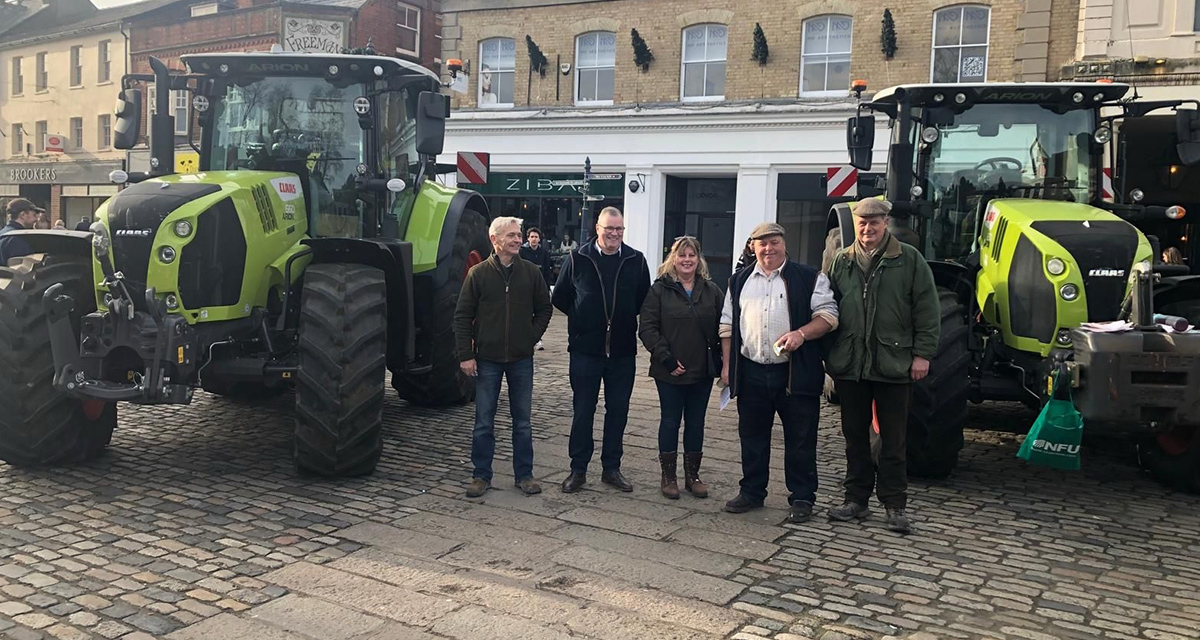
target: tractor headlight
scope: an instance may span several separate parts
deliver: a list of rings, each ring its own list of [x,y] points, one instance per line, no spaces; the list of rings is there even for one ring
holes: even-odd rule
[[[1073,301],[1077,299],[1079,295],[1078,287],[1074,284],[1069,283],[1063,285],[1060,289],[1060,294],[1063,299],[1067,301]]]
[[[178,308],[179,304],[177,296],[174,294],[168,294],[165,299],[166,305],[169,310],[175,310]]]
[[[1066,269],[1066,263],[1061,259],[1056,257],[1050,259],[1047,263],[1047,269],[1052,275],[1057,276],[1062,275]]]
[[[1178,220],[1184,218],[1186,214],[1186,209],[1179,205],[1174,205],[1167,208],[1165,212],[1166,217],[1172,220]]]
[[[1094,141],[1099,144],[1106,144],[1110,142],[1112,138],[1112,129],[1106,126],[1097,128],[1093,135]]]
[[[163,263],[170,264],[175,260],[177,254],[175,249],[170,246],[164,246],[159,248],[158,257]]]
[[[106,227],[103,222],[97,221],[90,225],[89,229],[93,234],[92,241],[92,245],[98,257],[102,258],[108,255],[111,244],[111,240]]]
[[[960,105],[965,103],[967,99],[966,93],[959,93],[955,95],[955,102]]]
[[[1085,97],[1082,92],[1076,92],[1072,95],[1072,99],[1074,103],[1078,104],[1083,102]]]
[[[1134,203],[1139,202],[1143,200],[1145,196],[1144,192],[1139,188],[1135,188],[1130,191],[1130,196]]]
[[[1072,341],[1069,329],[1061,329],[1057,333],[1056,338],[1057,344],[1065,346],[1071,344]]]
[[[181,238],[185,238],[191,235],[192,231],[192,224],[187,220],[177,222],[174,226],[174,231],[177,236]]]
[[[915,198],[918,198],[922,196],[924,192],[923,188],[919,185],[913,185],[910,190],[910,194]]]
[[[927,144],[932,144],[937,141],[940,136],[939,130],[935,127],[925,127],[921,133],[921,140]]]

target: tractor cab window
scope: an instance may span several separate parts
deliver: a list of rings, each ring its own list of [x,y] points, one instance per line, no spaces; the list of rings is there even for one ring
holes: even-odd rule
[[[975,106],[949,119],[936,116],[932,109],[913,130],[913,143],[919,151],[915,156],[917,177],[933,207],[933,216],[924,235],[927,255],[937,259],[961,261],[973,251],[978,220],[987,204],[993,198],[1013,197],[1089,203],[1093,166],[1090,140],[1094,127],[1092,110],[1079,110],[1057,113],[1039,105],[1028,104],[984,105]]]
[[[422,79],[381,93],[376,100],[380,110],[379,145],[380,169],[383,175],[389,178],[400,178],[410,185],[415,181],[420,162],[416,149],[416,121],[418,96],[421,91],[430,89],[429,82]],[[415,199],[415,190],[407,189],[400,194],[390,194],[391,204],[387,207],[382,226],[386,237],[398,235],[400,229],[406,226],[405,220],[410,213]]]
[[[360,128],[353,104],[355,98],[365,94],[362,86],[337,87],[319,78],[262,78],[247,82],[235,82],[226,86],[213,114],[212,150],[208,170],[227,170],[242,169],[291,172],[300,175],[309,214],[309,234],[318,237],[362,237],[366,211],[355,185],[358,165],[366,160],[364,133]]]

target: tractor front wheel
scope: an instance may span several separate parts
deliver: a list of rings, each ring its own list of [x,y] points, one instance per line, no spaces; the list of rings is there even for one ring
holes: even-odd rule
[[[468,209],[460,215],[451,256],[447,265],[438,264],[438,269],[446,268],[448,275],[443,285],[434,291],[428,308],[417,308],[418,325],[424,328],[420,338],[428,352],[431,370],[420,374],[394,372],[391,383],[401,398],[417,405],[426,406],[442,406],[460,404],[473,401],[475,396],[475,380],[462,373],[455,351],[454,317],[461,288],[468,270],[488,257],[492,251],[488,233],[488,222],[481,213]]]
[[[909,475],[917,477],[942,478],[948,476],[957,464],[958,455],[964,443],[963,430],[967,415],[970,354],[968,350],[968,330],[964,308],[954,291],[938,287],[941,317],[941,332],[937,355],[931,360],[929,373],[925,379],[913,385],[907,432],[907,466]]]
[[[315,264],[305,270],[300,314],[294,448],[294,461],[298,470],[328,477],[364,476],[374,471],[382,451],[382,417],[386,372],[387,334],[387,290],[384,272],[361,264]]]
[[[83,462],[100,455],[109,443],[117,421],[116,404],[71,398],[53,387],[54,368],[47,317],[43,305],[43,295],[50,286],[61,283],[77,304],[70,317],[77,336],[82,315],[95,307],[91,262],[86,258],[37,254],[10,261],[10,266],[0,266],[0,458],[11,465],[38,466]]]
[[[1176,490],[1200,495],[1200,429],[1192,427],[1178,429],[1138,443],[1138,457],[1140,466],[1147,471],[1159,482]]]

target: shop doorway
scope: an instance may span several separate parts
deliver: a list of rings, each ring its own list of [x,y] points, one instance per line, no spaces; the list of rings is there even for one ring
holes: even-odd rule
[[[666,200],[664,234],[664,243],[661,258],[665,259],[676,238],[687,235],[696,237],[700,243],[713,281],[724,290],[732,273],[736,258],[734,254],[734,230],[737,178],[688,178],[668,176],[666,180]]]

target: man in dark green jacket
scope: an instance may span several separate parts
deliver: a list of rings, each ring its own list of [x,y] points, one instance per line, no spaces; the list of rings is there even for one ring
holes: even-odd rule
[[[870,197],[853,206],[856,241],[841,251],[829,267],[829,278],[839,306],[839,327],[825,367],[834,380],[840,400],[843,432],[846,441],[847,471],[845,482],[845,504],[828,512],[830,519],[848,521],[867,517],[871,490],[875,489],[887,512],[887,527],[905,534],[912,530],[905,512],[907,496],[906,431],[911,384],[926,377],[939,343],[940,311],[938,295],[932,272],[919,250],[901,242],[887,231],[891,203]],[[882,445],[877,467],[871,456],[870,435],[875,408]]]
[[[547,285],[537,266],[518,257],[522,243],[521,218],[502,217],[492,221],[489,233],[496,253],[469,271],[462,287],[454,319],[457,354],[464,374],[477,377],[475,417],[472,445],[473,478],[467,490],[468,497],[479,497],[490,487],[495,444],[494,423],[502,378],[507,378],[513,427],[513,467],[516,487],[526,494],[540,493],[540,487],[533,477],[533,450],[531,424],[534,348],[548,327],[553,309]]]

